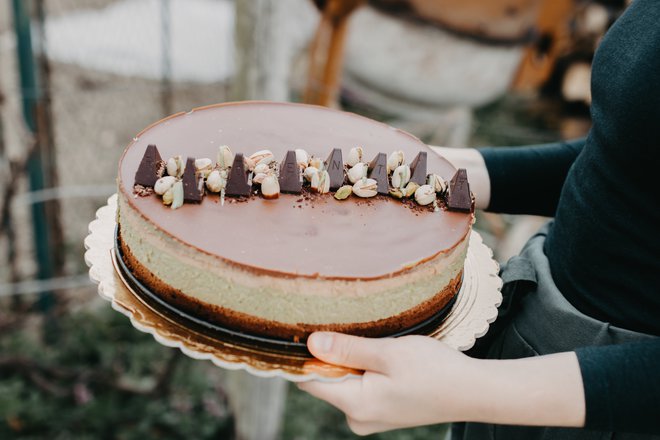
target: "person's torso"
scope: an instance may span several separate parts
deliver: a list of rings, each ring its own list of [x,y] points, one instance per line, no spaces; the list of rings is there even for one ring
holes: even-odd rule
[[[592,77],[592,110],[593,126],[584,148],[569,171],[558,206],[554,225],[544,246],[555,281],[568,300],[577,308],[589,315],[625,328],[660,335],[660,2],[653,0],[636,0],[606,35],[594,58]]]

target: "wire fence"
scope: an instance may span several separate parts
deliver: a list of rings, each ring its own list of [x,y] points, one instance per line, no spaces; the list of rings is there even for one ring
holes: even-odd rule
[[[87,284],[82,243],[94,213],[114,191],[117,162],[124,147],[143,127],[173,112],[226,99],[228,79],[232,73],[233,1],[226,0],[0,0],[0,73],[0,211],[2,223],[0,244],[0,295],[59,291]],[[34,215],[42,215],[42,229],[35,227]],[[43,180],[34,181],[40,173]],[[53,239],[59,232],[61,239]]]

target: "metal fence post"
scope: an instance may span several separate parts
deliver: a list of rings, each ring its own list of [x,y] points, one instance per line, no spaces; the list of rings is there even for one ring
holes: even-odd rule
[[[171,52],[172,35],[171,34],[171,4],[170,0],[160,0],[161,36],[161,99],[162,117],[170,115],[173,111],[172,67]]]
[[[33,145],[28,149],[27,168],[30,191],[36,191],[56,186],[57,179],[50,109],[49,65],[45,55],[45,47],[41,47],[41,58],[37,61],[34,55],[29,7],[33,3],[23,0],[12,0],[22,100],[23,117],[27,127],[33,136]],[[38,267],[38,279],[46,279],[59,275],[63,264],[62,257],[62,239],[59,215],[59,204],[56,200],[32,205],[34,244]],[[39,308],[43,311],[49,311],[55,302],[52,292],[43,292],[39,299]],[[39,19],[37,30],[41,32],[41,40],[43,44],[43,21],[44,17],[43,0],[37,0],[36,8]]]

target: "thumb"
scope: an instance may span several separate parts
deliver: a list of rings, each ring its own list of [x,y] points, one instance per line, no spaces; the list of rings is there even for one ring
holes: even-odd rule
[[[389,342],[387,339],[373,339],[354,336],[331,332],[314,332],[308,339],[307,344],[310,351],[315,357],[328,363],[359,369],[380,372],[384,372],[386,366],[387,360],[386,348]]]

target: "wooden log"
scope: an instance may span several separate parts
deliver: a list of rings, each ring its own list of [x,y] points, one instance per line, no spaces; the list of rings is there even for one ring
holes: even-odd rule
[[[574,0],[544,0],[538,13],[536,25],[536,32],[541,36],[536,44],[528,46],[513,84],[513,88],[524,90],[534,89],[545,83],[551,76],[558,58],[567,48],[570,42],[569,33],[570,35],[569,21],[574,13]]]
[[[442,26],[465,35],[469,35],[486,39],[505,41],[517,41],[527,38],[534,27],[538,16],[540,5],[543,0],[408,0],[413,11],[423,19],[437,23]]]
[[[321,19],[310,48],[308,81],[303,97],[305,103],[327,106],[333,106],[337,100],[343,62],[349,18],[353,11],[363,4],[365,0],[328,0],[323,6]]]
[[[289,82],[292,47],[292,43],[287,37],[287,33],[282,31],[291,25],[287,20],[287,9],[292,6],[290,1],[282,0],[236,0],[236,44],[237,70],[231,93],[233,98],[238,100],[259,99],[285,101],[289,100]],[[235,437],[240,440],[277,440],[281,426],[288,384],[282,378],[262,378],[254,376],[242,370],[226,372],[226,386],[230,405],[235,417]]]
[[[235,417],[235,432],[237,440],[273,440],[278,439],[285,407],[285,399],[287,392],[287,382],[279,378],[262,378],[254,376],[240,370],[228,371],[226,376],[227,392],[229,399],[229,404]]]

